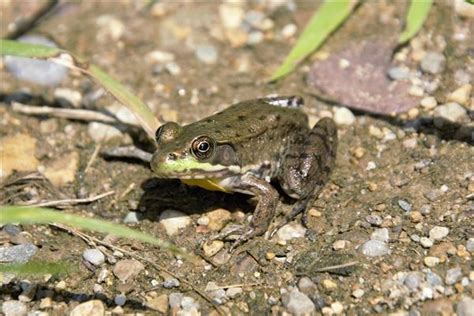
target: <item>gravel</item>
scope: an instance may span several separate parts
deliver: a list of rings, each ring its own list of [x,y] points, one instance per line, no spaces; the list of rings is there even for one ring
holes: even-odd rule
[[[22,302],[15,300],[8,300],[3,302],[2,306],[2,310],[5,315],[6,316],[26,316],[28,311],[27,305]]]
[[[462,271],[460,267],[456,267],[448,270],[447,271],[445,279],[445,283],[449,285],[453,285],[454,284],[459,280],[462,275]]]
[[[473,299],[469,297],[463,297],[458,303],[456,308],[457,316],[474,316],[474,299]]]
[[[83,253],[83,258],[87,261],[96,266],[99,266],[105,262],[105,257],[103,253],[97,249],[86,249]]]
[[[199,45],[196,47],[195,54],[198,59],[199,60],[207,64],[215,64],[218,58],[218,53],[216,48],[212,45],[206,44],[202,44],[204,45]]]
[[[187,214],[174,210],[164,210],[160,215],[160,222],[163,226],[168,236],[171,236],[178,233],[180,229],[184,228],[191,224],[191,218]]]
[[[363,244],[361,248],[363,254],[369,257],[373,257],[382,256],[390,254],[390,250],[387,244],[384,242],[377,240],[369,240]]]
[[[313,303],[309,297],[295,289],[289,292],[288,296],[283,298],[283,305],[287,308],[290,313],[297,315],[310,314],[315,312],[315,307]]]
[[[448,236],[449,232],[449,228],[441,226],[434,226],[429,232],[429,238],[434,241],[436,240],[440,240]]]
[[[443,54],[436,52],[428,52],[422,60],[420,64],[420,66],[423,72],[431,74],[437,74],[443,71],[445,65],[446,59]]]
[[[386,243],[389,241],[389,232],[387,228],[379,228],[381,229],[376,229],[371,235],[371,240],[377,240]]]
[[[35,245],[31,244],[22,244],[8,247],[0,247],[0,262],[11,263],[24,263],[28,261],[33,255],[35,255],[38,249]]]
[[[344,107],[339,107],[335,109],[334,114],[334,120],[337,125],[352,125],[355,121],[355,117],[354,115],[348,108]]]
[[[469,238],[467,242],[466,243],[466,247],[467,251],[472,252],[474,252],[474,238]]]
[[[407,79],[409,76],[409,69],[406,67],[393,67],[388,70],[387,74],[390,79],[395,80]]]
[[[125,305],[125,304],[127,300],[126,296],[122,294],[120,294],[115,296],[114,301],[116,305],[121,306]]]
[[[446,104],[441,105],[435,108],[434,113],[435,117],[434,124],[438,127],[443,126],[443,122],[436,118],[436,117],[447,120],[453,122],[459,122],[468,118],[467,112],[465,108],[457,103],[451,102]]]
[[[398,204],[401,209],[406,212],[410,212],[412,210],[412,206],[410,202],[406,200],[402,199],[400,199],[399,201],[398,199]]]

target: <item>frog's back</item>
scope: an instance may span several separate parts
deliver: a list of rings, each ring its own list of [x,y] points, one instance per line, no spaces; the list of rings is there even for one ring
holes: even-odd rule
[[[298,97],[280,97],[276,98],[268,98],[246,101],[234,105],[222,111],[195,123],[191,124],[195,132],[199,130],[201,133],[213,138],[219,142],[230,142],[236,145],[244,142],[248,142],[262,134],[285,134],[291,129],[299,128],[308,129],[307,116],[299,109],[302,105],[302,99]]]

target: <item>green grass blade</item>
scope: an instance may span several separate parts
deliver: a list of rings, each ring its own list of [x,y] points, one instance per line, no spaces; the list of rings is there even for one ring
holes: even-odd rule
[[[71,265],[64,262],[52,262],[38,261],[32,260],[26,263],[4,264],[0,264],[0,273],[12,273],[22,275],[50,274],[55,276],[60,275],[68,274],[72,273],[75,269]]]
[[[1,39],[0,42],[0,55],[8,55],[31,58],[44,59],[59,63],[65,66],[79,70],[92,78],[105,88],[108,92],[132,111],[149,137],[154,140],[156,130],[160,124],[151,110],[138,97],[134,95],[118,82],[112,78],[98,67],[75,55],[62,49],[40,45]],[[62,54],[66,54],[72,57],[72,62],[65,62],[65,58],[60,58]]]
[[[399,41],[400,44],[406,42],[416,35],[416,34],[421,28],[427,17],[433,2],[432,0],[412,0],[406,17],[406,26],[403,32],[400,34]]]
[[[51,47],[40,45],[32,44],[10,40],[5,40],[1,39],[0,42],[0,55],[9,55],[21,57],[36,58],[44,59],[45,58],[50,58],[58,56],[62,51],[61,49],[55,47]]]
[[[315,13],[298,39],[297,42],[278,69],[272,74],[270,81],[275,81],[288,74],[306,57],[317,49],[332,32],[339,26],[340,26],[349,15],[352,10],[354,3],[352,0],[328,0],[321,5]]]
[[[3,206],[0,215],[0,224],[14,223],[27,224],[41,224],[58,223],[68,225],[76,228],[111,234],[121,237],[138,240],[158,246],[173,253],[184,257],[188,259],[194,260],[194,256],[187,253],[170,243],[156,238],[148,234],[120,225],[97,219],[87,218],[75,215],[43,208],[39,208],[18,206]]]
[[[147,105],[142,102],[139,98],[126,89],[118,82],[98,67],[94,65],[89,65],[88,74],[109,91],[117,100],[126,105],[133,112],[148,135],[153,139],[154,139],[156,131],[160,124]]]

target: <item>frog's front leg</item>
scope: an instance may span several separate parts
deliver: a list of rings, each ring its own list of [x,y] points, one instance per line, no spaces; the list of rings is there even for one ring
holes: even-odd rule
[[[262,179],[260,179],[249,173],[242,176],[239,185],[239,190],[249,191],[257,197],[258,201],[249,226],[244,232],[233,244],[229,250],[232,251],[239,245],[252,238],[263,234],[267,231],[268,227],[274,216],[276,207],[279,199],[279,195],[275,188],[273,188],[271,184]]]

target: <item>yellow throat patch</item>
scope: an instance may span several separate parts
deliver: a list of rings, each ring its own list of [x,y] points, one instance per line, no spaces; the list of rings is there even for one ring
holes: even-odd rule
[[[209,179],[180,179],[180,181],[188,185],[193,186],[198,186],[207,190],[212,191],[220,191],[228,193],[232,192],[225,189],[225,188],[219,185],[220,179],[215,178],[211,178]]]

